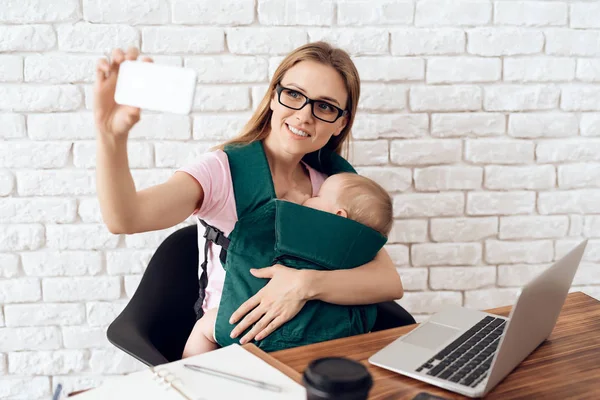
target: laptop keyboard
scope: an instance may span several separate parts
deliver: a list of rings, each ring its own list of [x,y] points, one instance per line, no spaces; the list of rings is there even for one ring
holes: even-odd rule
[[[420,367],[415,371],[467,386],[476,387],[487,375],[505,325],[506,320],[487,316]]]

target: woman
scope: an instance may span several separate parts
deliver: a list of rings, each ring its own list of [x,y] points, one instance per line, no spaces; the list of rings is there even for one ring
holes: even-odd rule
[[[307,198],[317,194],[325,176],[302,162],[302,158],[327,146],[339,154],[348,143],[360,92],[360,80],[355,67],[347,53],[322,42],[302,46],[288,55],[279,66],[262,101],[240,135],[228,143],[249,143],[262,140],[277,197],[300,204]],[[110,62],[104,59],[98,60],[96,76],[94,112],[97,131],[97,191],[104,221],[111,232],[128,234],[170,228],[194,214],[229,235],[237,219],[227,158],[222,149],[207,153],[194,163],[176,172],[166,183],[137,192],[128,165],[126,145],[129,131],[140,118],[140,109],[114,103],[114,92],[120,63],[125,60],[135,60],[139,56],[136,48],[130,48],[125,55],[120,49],[113,50]],[[242,305],[231,317],[231,323],[240,322],[232,332],[232,338],[254,325],[240,342],[264,338],[296,315],[307,301],[315,299],[339,305],[371,304],[401,298],[403,294],[402,283],[386,250],[382,249],[372,261],[354,269],[330,271],[299,270],[278,264],[251,272],[257,277],[271,280],[266,286]],[[206,311],[218,306],[225,274],[215,250],[208,253],[208,284],[202,308]],[[282,87],[288,95],[301,100],[292,103],[281,98]],[[152,62],[146,56],[143,61]]]

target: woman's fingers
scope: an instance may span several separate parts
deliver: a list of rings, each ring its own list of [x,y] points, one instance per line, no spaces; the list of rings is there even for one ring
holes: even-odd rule
[[[272,333],[281,326],[285,322],[285,318],[283,316],[279,315],[270,322],[263,330],[258,333],[255,337],[256,340],[261,340],[263,339]]]
[[[108,62],[105,58],[102,58],[98,60],[96,67],[96,81],[100,83],[104,82],[104,81],[107,77],[110,71],[110,66]]]
[[[99,58],[97,62],[97,69],[102,71],[106,73],[108,73],[110,69],[110,66],[108,60],[105,58]]]
[[[123,106],[125,110],[129,116],[129,123],[132,125],[138,122],[140,118],[141,114],[141,112],[140,108],[131,106]]]
[[[247,329],[260,319],[266,312],[261,307],[257,307],[245,317],[243,319],[232,331],[230,337],[234,338],[238,336]]]
[[[231,316],[229,322],[230,324],[234,324],[242,317],[247,314],[256,307],[260,304],[261,299],[260,294],[260,290],[258,293],[250,298],[239,307]]]
[[[111,57],[111,68],[118,67],[119,64],[124,61],[125,56],[123,52],[120,48],[116,48],[112,50]]]
[[[139,54],[139,50],[135,47],[129,47],[125,55],[125,59],[128,60],[135,60],[138,58]]]
[[[266,313],[252,328],[246,335],[244,335],[240,341],[241,344],[245,344],[255,338],[257,334],[264,330],[271,322],[276,316],[270,313]]]
[[[111,72],[117,72],[120,64],[125,60],[136,60],[139,56],[139,50],[135,47],[130,47],[125,54],[121,49],[117,48],[113,49],[111,53],[110,62],[108,60],[103,58],[98,60],[96,70],[96,77],[99,82],[103,81],[110,76]],[[154,61],[149,57],[143,57],[141,61],[152,62]],[[102,76],[101,71],[103,74]]]

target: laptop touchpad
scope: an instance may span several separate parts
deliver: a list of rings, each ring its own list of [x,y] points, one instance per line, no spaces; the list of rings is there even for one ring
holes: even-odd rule
[[[454,338],[461,331],[457,329],[443,325],[436,324],[431,322],[427,322],[420,327],[411,334],[405,336],[401,341],[433,350],[438,348],[443,344]]]

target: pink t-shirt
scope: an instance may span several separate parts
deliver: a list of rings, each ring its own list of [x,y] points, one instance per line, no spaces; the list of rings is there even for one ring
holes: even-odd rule
[[[209,224],[221,230],[228,237],[238,219],[231,175],[227,154],[221,150],[204,153],[192,164],[177,170],[188,173],[198,181],[204,190],[204,199],[201,208],[194,211],[193,216],[201,218]],[[204,311],[218,307],[220,302],[224,283],[225,273],[219,259],[220,247],[211,242],[209,246],[207,267],[208,281],[203,307]],[[304,163],[307,168],[311,180],[313,196],[318,194],[320,188],[327,176]],[[203,236],[205,228],[198,222],[198,246],[200,253],[200,264],[203,262],[205,240]],[[201,269],[199,264],[199,276],[200,277]]]

